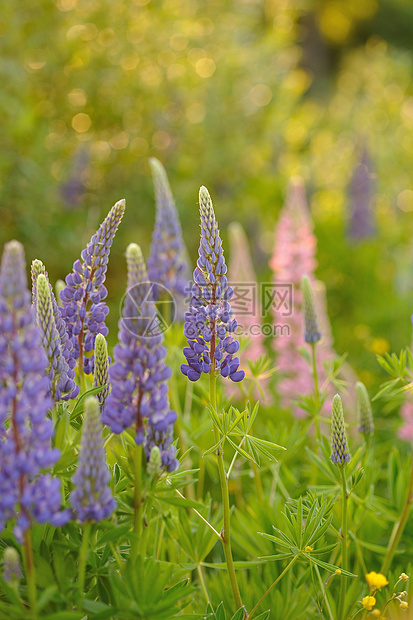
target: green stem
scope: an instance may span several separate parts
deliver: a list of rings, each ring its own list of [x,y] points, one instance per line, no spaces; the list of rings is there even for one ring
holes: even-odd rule
[[[313,342],[311,346],[312,350],[312,366],[313,370],[314,392],[316,405],[315,426],[315,430],[316,440],[319,446],[321,445],[320,424],[319,416],[320,402],[320,398],[318,376],[316,360],[316,344]]]
[[[263,601],[277,584],[282,578],[289,570],[299,557],[302,553],[298,553],[290,562],[287,566],[273,583],[267,590],[252,610],[247,616],[247,620],[251,620],[254,614],[257,610]]]
[[[223,505],[223,528],[221,534],[221,538],[223,546],[227,569],[233,595],[236,606],[236,609],[243,607],[236,576],[232,554],[230,535],[230,508],[229,499],[228,482],[225,470],[222,450],[219,446],[217,450],[217,458]],[[211,405],[215,411],[217,410],[216,399],[216,379],[214,369],[210,371],[210,401]],[[214,425],[214,440],[217,444],[220,440],[218,428]]]
[[[200,584],[206,600],[207,604],[210,604],[210,599],[207,588],[204,574],[203,573],[203,569],[202,565],[198,564],[197,567],[197,572]]]
[[[341,467],[342,491],[342,569],[347,571],[347,488],[345,472],[345,466]],[[338,613],[338,620],[344,620],[344,609],[347,583],[345,578],[342,576],[341,581],[340,595]]]
[[[334,620],[334,619],[328,599],[327,593],[327,589],[322,580],[321,577],[319,569],[317,565],[315,565],[315,569],[321,588],[323,595],[321,602],[321,615],[324,602],[325,600],[326,607],[330,617],[330,620]]]
[[[260,476],[259,468],[255,462],[252,462],[251,464],[254,474],[255,490],[256,488],[257,498],[259,502],[263,502],[263,491],[262,482]]]
[[[78,571],[78,585],[81,595],[83,595],[85,578],[86,564],[88,553],[88,549],[91,529],[92,523],[88,520],[84,526],[82,542],[79,554]]]
[[[86,377],[83,369],[83,365],[80,369],[79,367],[79,374],[81,393],[84,394],[87,390],[86,381]]]
[[[27,529],[24,534],[24,556],[26,572],[26,576],[28,592],[29,603],[31,608],[34,609],[36,605],[36,578],[34,561],[31,532],[31,529]]]
[[[135,479],[134,498],[134,522],[133,531],[135,535],[132,546],[131,551],[132,558],[135,559],[139,555],[142,531],[143,515],[142,490],[142,452],[143,448],[142,445],[137,445],[135,450],[134,459],[134,475]]]
[[[413,501],[413,455],[406,499],[400,519],[395,525],[389,542],[388,549],[381,568],[381,573],[386,575],[389,569],[407,522],[411,505]]]
[[[202,501],[203,499],[204,486],[205,472],[205,458],[200,453],[199,467],[198,478],[197,493],[197,497],[198,501]]]

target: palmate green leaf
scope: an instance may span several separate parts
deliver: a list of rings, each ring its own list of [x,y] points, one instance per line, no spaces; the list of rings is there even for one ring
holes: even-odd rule
[[[235,569],[244,570],[256,567],[264,564],[264,561],[260,559],[256,560],[246,561],[234,561],[234,565]],[[211,563],[205,562],[201,562],[201,565],[207,568],[222,570],[227,570],[227,564],[224,562],[217,562]]]
[[[263,532],[258,532],[259,535],[275,543],[280,546],[284,547],[288,549],[294,549],[295,545],[293,541],[286,536],[282,531],[274,527],[278,534],[277,536]]]
[[[258,465],[258,464],[255,459],[242,448],[238,445],[237,445],[228,437],[227,436],[227,440],[229,444],[233,447],[233,449],[246,459],[247,461],[252,462]]]
[[[93,396],[101,392],[105,386],[97,386],[91,388],[85,392],[80,395],[77,400],[70,415],[70,420],[73,421],[77,419],[83,413],[84,409],[84,402],[88,396]]]
[[[260,556],[261,561],[275,561],[288,559],[294,557],[294,555],[291,551],[287,553],[282,553],[273,555],[265,556]]]
[[[239,608],[236,613],[232,616],[231,620],[244,620],[244,617],[245,613],[243,608]]]
[[[214,445],[206,450],[203,454],[203,457],[205,457],[210,454],[213,453],[215,453],[218,449],[218,448],[222,446],[225,440],[225,437],[221,437],[219,441]]]
[[[358,577],[358,575],[356,575],[339,567],[322,561],[317,558],[312,557],[312,551],[311,554],[306,554],[306,556],[310,561],[312,563],[330,572],[334,572],[337,570],[341,570],[341,575],[348,577]]]
[[[117,526],[111,527],[105,532],[100,536],[98,538],[98,544],[102,544],[107,542],[116,541],[120,542],[122,540],[130,534],[130,525],[124,526]]]
[[[257,616],[255,616],[254,620],[268,620],[270,617],[270,611],[272,610],[268,610],[264,612],[263,612]]]
[[[217,608],[215,612],[215,619],[218,620],[226,620],[226,616],[224,606],[222,601]]]
[[[337,542],[336,542],[325,546],[319,549],[315,548],[310,552],[311,556],[316,555],[322,555],[328,553],[332,553],[330,552],[337,548],[337,546],[341,543]]]

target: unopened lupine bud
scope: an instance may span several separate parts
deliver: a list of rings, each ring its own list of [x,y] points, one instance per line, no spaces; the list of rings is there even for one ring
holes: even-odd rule
[[[75,359],[80,358],[80,363],[85,374],[93,373],[94,363],[94,350],[96,334],[100,333],[107,337],[108,331],[105,321],[109,308],[103,300],[107,297],[107,290],[104,285],[110,251],[116,232],[121,221],[125,210],[125,200],[120,200],[114,205],[96,233],[92,236],[88,245],[81,253],[81,260],[76,260],[73,265],[73,270],[66,278],[66,286],[60,293],[60,298],[62,302],[62,315],[65,321],[69,335],[73,343]]]
[[[310,281],[308,276],[303,276],[301,283],[301,288],[303,300],[305,330],[304,339],[309,344],[314,344],[320,340],[321,340],[321,334],[319,330],[314,297]]]
[[[359,431],[366,436],[374,433],[374,425],[372,413],[371,405],[367,390],[362,382],[356,382],[357,402],[357,409],[359,425],[358,428]]]
[[[150,253],[147,263],[150,281],[160,283],[164,286],[174,295],[184,296],[186,285],[186,275],[188,268],[186,259],[181,227],[176,207],[165,170],[160,161],[153,157],[149,161],[152,170],[156,200],[156,220],[153,232]]]
[[[3,559],[3,577],[4,581],[11,583],[15,583],[20,581],[23,577],[20,561],[20,557],[18,551],[13,547],[8,547],[4,550]]]
[[[42,343],[48,359],[48,365],[47,372],[50,382],[50,389],[53,400],[56,402],[65,396],[71,396],[73,392],[79,393],[74,380],[74,371],[70,369],[64,355],[64,350],[56,324],[53,308],[51,293],[51,288],[46,276],[41,273],[37,276],[36,285],[36,310],[37,322],[42,335]]]
[[[234,290],[229,286],[226,274],[227,270],[221,240],[212,202],[208,190],[204,187],[200,187],[199,199],[201,226],[201,235],[197,265],[193,273],[193,280],[191,304],[185,315],[184,333],[188,340],[188,347],[182,349],[188,364],[181,364],[181,372],[192,381],[197,381],[203,373],[207,374],[219,372],[222,376],[238,383],[244,379],[246,373],[239,369],[239,358],[234,356],[239,349],[239,343],[231,334],[236,331],[238,325],[236,319],[232,319],[229,300],[233,297]]]
[[[331,461],[338,466],[341,467],[345,466],[351,459],[349,451],[345,426],[342,402],[340,396],[336,394],[333,399],[332,408],[332,421],[331,444],[332,451],[331,454]]]
[[[161,473],[162,467],[162,462],[161,453],[159,447],[155,445],[152,447],[147,467],[148,475],[153,478]]]
[[[62,379],[61,379],[58,393],[58,397],[63,400],[74,399],[79,395],[79,388],[75,383],[75,371],[76,361],[74,354],[73,343],[70,338],[67,330],[66,323],[62,317],[61,311],[58,307],[52,286],[50,285],[47,271],[42,261],[36,259],[32,261],[31,269],[32,283],[32,297],[34,306],[37,314],[37,278],[41,275],[47,279],[49,286],[53,317],[58,334],[61,352],[67,364],[68,369],[65,367]],[[64,379],[67,375],[67,380],[65,384]]]
[[[104,386],[102,390],[97,395],[100,404],[101,410],[109,393],[110,389],[108,374],[109,363],[108,350],[106,339],[102,334],[97,334],[95,342],[95,349],[94,353],[95,357],[94,378],[94,386]]]
[[[103,444],[101,416],[97,399],[91,395],[85,402],[84,417],[78,463],[78,467],[72,479],[75,487],[70,496],[70,501],[75,511],[77,519],[81,522],[92,521],[98,522],[109,517],[117,506],[109,487],[110,475],[106,462],[106,454]]]

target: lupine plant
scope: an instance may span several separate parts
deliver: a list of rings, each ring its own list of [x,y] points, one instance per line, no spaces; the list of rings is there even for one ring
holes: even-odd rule
[[[255,620],[406,618],[411,604],[413,463],[411,447],[398,440],[397,410],[413,386],[413,355],[409,349],[379,358],[379,364],[390,376],[374,398],[368,380],[345,383],[340,375],[344,359],[325,358],[322,339],[332,342],[317,302],[317,283],[313,275],[315,239],[302,203],[299,232],[306,247],[297,247],[293,265],[289,234],[295,235],[292,215],[283,225],[286,266],[296,268],[293,284],[299,300],[292,343],[276,348],[272,337],[260,332],[247,348],[237,321],[233,287],[228,274],[222,240],[210,194],[204,186],[199,193],[201,233],[198,254],[183,322],[169,325],[161,298],[161,287],[169,288],[175,304],[182,304],[184,267],[182,234],[166,175],[160,162],[152,161],[157,199],[156,222],[147,270],[141,247],[133,241],[126,249],[125,292],[120,304],[117,335],[108,332],[106,317],[117,306],[104,286],[110,254],[118,261],[123,253],[114,236],[125,212],[125,201],[116,202],[63,283],[52,283],[41,259],[32,260],[32,288],[29,292],[23,245],[11,240],[3,249],[0,274],[0,620],[168,619]],[[303,382],[291,373],[288,395],[277,377],[277,359],[284,364],[287,348],[298,361]],[[272,264],[278,274],[284,256],[279,247]],[[268,358],[248,365],[249,350]],[[239,246],[231,259],[241,262],[243,249]],[[277,407],[279,389],[283,408]]]

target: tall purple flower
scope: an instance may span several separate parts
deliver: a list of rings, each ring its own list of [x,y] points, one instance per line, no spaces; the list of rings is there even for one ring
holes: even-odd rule
[[[80,391],[74,380],[74,370],[70,368],[64,354],[64,349],[56,323],[52,297],[51,287],[45,274],[39,274],[36,280],[36,312],[37,322],[41,332],[42,338],[42,343],[46,353],[48,360],[47,374],[50,380],[50,392],[55,403],[62,399],[75,398]],[[55,310],[60,314],[56,306]]]
[[[125,200],[120,200],[111,209],[108,215],[81,254],[81,260],[76,260],[73,265],[73,272],[66,277],[66,286],[60,293],[60,297],[63,304],[61,311],[66,324],[68,333],[74,348],[74,357],[79,360],[79,367],[84,369],[85,374],[93,373],[94,359],[93,353],[96,335],[101,332],[105,337],[108,333],[108,329],[105,324],[105,319],[109,311],[108,307],[103,301],[107,295],[107,290],[104,284],[111,245],[125,210]]]
[[[199,195],[201,226],[201,236],[197,266],[193,273],[193,280],[191,304],[185,315],[184,333],[188,340],[188,347],[182,349],[188,364],[181,364],[181,371],[192,381],[197,381],[203,373],[218,372],[224,377],[228,377],[235,382],[241,381],[245,375],[244,371],[239,369],[239,359],[233,355],[239,350],[239,344],[231,334],[238,328],[237,320],[231,318],[231,308],[229,302],[233,295],[233,290],[228,284],[226,275],[227,269],[225,262],[221,240],[210,195],[205,187],[201,187]]]
[[[181,227],[176,207],[165,170],[160,161],[152,157],[149,162],[152,169],[156,200],[156,219],[151,242],[150,254],[147,263],[149,279],[153,282],[160,283],[174,295],[182,298],[186,291],[188,267],[186,259]]]
[[[59,450],[50,448],[53,431],[52,421],[46,416],[53,405],[49,392],[49,379],[46,373],[48,361],[41,343],[41,336],[33,316],[25,271],[24,251],[22,245],[15,240],[5,244],[0,270],[0,530],[4,528],[6,522],[16,518],[14,530],[17,540],[21,543],[33,520],[42,523],[49,522],[56,526],[64,524],[69,519],[69,511],[60,511],[60,481],[49,474],[40,474],[40,470],[51,468],[59,459]]]
[[[366,146],[364,146],[361,159],[354,169],[349,188],[349,216],[348,233],[350,238],[354,241],[359,241],[371,237],[375,231],[374,215],[372,211],[372,198],[374,193],[375,185],[373,175],[371,171],[372,165]]]
[[[117,507],[108,484],[110,480],[110,473],[106,464],[106,455],[103,443],[101,418],[98,399],[90,395],[85,402],[84,418],[79,455],[78,467],[72,479],[75,488],[70,495],[70,501],[75,511],[77,519],[83,523],[87,521],[101,521],[109,517]]]
[[[143,444],[148,460],[153,446],[157,445],[161,452],[163,467],[172,472],[178,465],[175,455],[177,449],[172,445],[173,437],[173,425],[176,420],[176,413],[170,409],[168,397],[168,381],[172,372],[165,362],[167,351],[162,344],[163,336],[160,330],[152,293],[153,285],[149,282],[146,268],[139,245],[129,244],[126,253],[128,276],[126,293],[121,318],[119,322],[119,342],[114,349],[114,363],[109,370],[109,376],[112,387],[112,391],[107,399],[103,414],[103,422],[109,426],[113,432],[119,434],[125,429],[134,427],[137,446]]]

